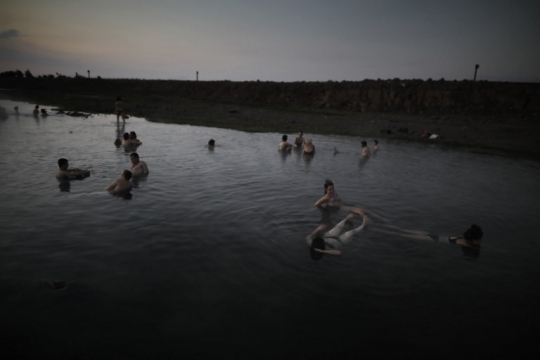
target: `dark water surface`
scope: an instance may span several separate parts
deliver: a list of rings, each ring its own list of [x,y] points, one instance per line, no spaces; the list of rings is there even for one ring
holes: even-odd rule
[[[113,115],[77,118],[60,115],[35,118],[30,115],[33,105],[0,100],[11,116],[0,123],[0,351],[16,358],[100,359],[107,358],[366,358],[520,358],[534,348],[539,306],[539,266],[540,163],[527,160],[485,156],[428,145],[381,141],[381,150],[365,162],[360,159],[360,138],[313,135],[317,153],[310,159],[295,151],[283,157],[276,150],[281,134],[254,134],[222,129],[150,123],[142,119],[128,118],[125,131],[136,131],[143,144],[137,151],[148,164],[151,175],[137,182],[130,200],[112,196],[103,189],[124,169],[129,169],[129,153],[113,145],[117,129]],[[312,204],[323,195],[323,181],[331,178],[345,203],[365,207],[375,221],[342,250],[344,255],[312,261],[304,237],[318,225],[322,214]],[[447,235],[459,235],[474,222],[483,226],[485,236],[480,256],[473,260],[452,244],[408,239],[373,231],[383,224]],[[54,178],[59,157],[67,157],[72,167],[91,169],[91,177],[64,185]],[[56,280],[66,281],[67,288],[56,291],[44,284]],[[214,152],[204,147],[209,138],[217,139]],[[334,223],[346,215],[335,212]],[[16,104],[21,108],[17,117],[12,110]],[[334,157],[334,146],[342,152]]]

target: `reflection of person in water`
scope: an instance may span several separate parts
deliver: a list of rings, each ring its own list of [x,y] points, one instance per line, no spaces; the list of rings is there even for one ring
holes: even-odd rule
[[[330,230],[326,231],[328,227],[324,224],[319,225],[315,230],[306,237],[306,241],[310,249],[311,256],[313,260],[319,260],[325,254],[340,256],[341,254],[341,247],[351,242],[354,235],[357,234],[364,229],[368,222],[367,216],[363,216],[363,221],[361,225],[346,232],[342,233],[346,223],[352,219],[355,215],[351,213],[344,219]],[[328,246],[331,249],[327,249]]]

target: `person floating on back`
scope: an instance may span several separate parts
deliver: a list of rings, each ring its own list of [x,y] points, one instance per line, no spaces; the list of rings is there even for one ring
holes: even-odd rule
[[[117,123],[122,116],[122,119],[125,123],[124,111],[122,99],[119,95],[116,100],[114,105],[115,109],[115,113],[117,116]]]
[[[90,171],[88,170],[73,169],[69,169],[69,164],[67,159],[62,158],[58,160],[58,164],[59,168],[56,173],[56,177],[59,179],[81,179],[86,177],[90,175]]]

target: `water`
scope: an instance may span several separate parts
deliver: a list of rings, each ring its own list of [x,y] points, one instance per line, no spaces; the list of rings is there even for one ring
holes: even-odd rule
[[[360,138],[312,135],[318,153],[307,159],[296,151],[285,157],[276,152],[281,134],[246,133],[221,129],[153,123],[130,117],[124,131],[136,131],[143,144],[137,151],[150,168],[149,178],[137,181],[130,200],[112,196],[103,189],[129,164],[129,153],[113,145],[117,130],[115,116],[97,115],[86,119],[57,115],[36,119],[30,115],[33,104],[0,100],[10,117],[0,123],[0,237],[0,333],[3,351],[17,358],[168,358],[172,357],[305,358],[439,358],[520,357],[532,349],[533,331],[538,321],[539,289],[536,281],[540,275],[538,233],[540,163],[527,160],[486,156],[427,145],[380,141],[381,150],[366,161],[360,159]],[[312,204],[323,195],[323,181],[332,178],[337,192],[347,204],[365,207],[375,221],[343,249],[342,257],[325,256],[321,261],[312,261],[304,237],[318,225],[322,214]],[[465,258],[459,247],[446,243],[412,240],[373,231],[386,225],[458,236],[474,222],[483,226],[485,236],[479,259]],[[54,177],[58,157],[68,158],[72,167],[91,169],[91,177],[62,187]],[[68,283],[64,290],[53,290],[43,284],[58,279]],[[217,140],[214,152],[204,146],[211,137]],[[331,216],[336,223],[346,215],[337,212]],[[16,104],[21,109],[17,117],[12,110]],[[342,152],[334,156],[334,146]]]

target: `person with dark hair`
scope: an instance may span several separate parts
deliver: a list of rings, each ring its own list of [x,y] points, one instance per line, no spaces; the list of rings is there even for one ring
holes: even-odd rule
[[[122,100],[120,96],[119,95],[116,99],[114,106],[115,108],[115,113],[117,116],[117,121],[118,123],[121,116],[123,118],[121,119],[125,122],[124,112],[123,104]]]
[[[377,144],[379,144],[377,139],[375,139],[374,142],[374,152],[377,152],[379,149],[379,145]]]
[[[362,151],[361,157],[369,157],[370,155],[370,151],[367,145],[367,142],[365,141],[361,141]]]
[[[462,237],[448,237],[448,240],[453,243],[460,246],[463,252],[463,255],[475,258],[479,257],[480,253],[480,243],[483,236],[483,232],[481,227],[476,224],[472,224],[470,228],[465,231]]]
[[[333,210],[333,209],[337,210],[341,209],[347,211],[357,214],[361,216],[365,216],[365,211],[357,207],[344,206],[339,196],[335,191],[333,181],[326,179],[324,185],[325,193],[323,197],[318,200],[315,204],[315,206],[321,206],[325,205],[325,209]]]
[[[326,231],[327,225],[323,224],[319,225],[315,230],[306,237],[306,241],[310,249],[310,253],[313,260],[319,260],[325,254],[340,256],[341,254],[341,247],[351,242],[354,235],[357,234],[365,228],[369,221],[368,216],[363,216],[363,221],[361,225],[342,234],[345,224],[355,216],[354,214],[349,214],[349,215],[329,231]],[[332,249],[325,249],[328,245]]]
[[[46,110],[47,109],[41,109],[41,116],[44,117],[48,116],[48,114]]]
[[[132,177],[132,173],[128,170],[124,170],[119,177],[115,180],[108,186],[107,186],[106,190],[112,192],[110,193],[116,194],[128,192],[132,189],[133,186],[130,180]]]
[[[287,135],[283,135],[282,137],[282,141],[279,143],[278,148],[279,151],[290,151],[292,147],[292,145],[291,144],[287,142],[288,137]]]
[[[146,162],[142,161],[139,160],[139,155],[135,152],[130,154],[131,168],[131,173],[132,171],[133,176],[144,175],[148,175],[149,171]]]
[[[304,143],[303,132],[301,131],[300,130],[297,136],[294,141],[293,146],[296,147],[300,147]]]
[[[56,177],[59,179],[80,179],[90,176],[90,170],[81,170],[76,168],[74,169],[69,169],[69,164],[68,160],[64,158],[60,158],[58,161],[58,166],[59,168],[56,173]]]
[[[214,139],[210,139],[208,142],[208,147],[212,149],[213,149],[215,145],[215,141]]]
[[[36,117],[38,116],[40,111],[39,110],[39,105],[36,105],[33,111],[33,115]]]
[[[133,145],[137,146],[142,144],[142,142],[137,138],[137,134],[133,131],[132,130],[129,134],[129,139],[132,145]]]

